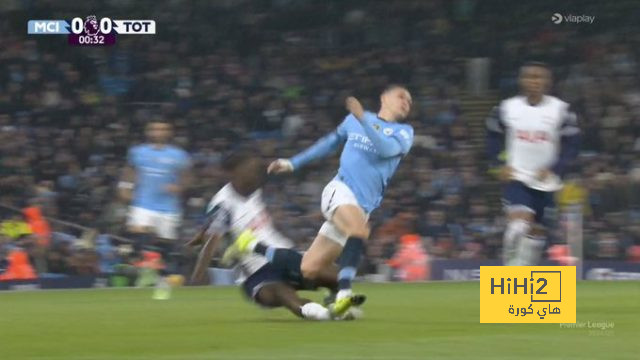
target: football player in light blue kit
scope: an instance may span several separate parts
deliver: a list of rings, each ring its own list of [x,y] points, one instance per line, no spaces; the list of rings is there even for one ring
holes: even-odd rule
[[[341,312],[341,307],[350,307],[348,303],[341,304],[342,299],[350,299],[352,295],[351,285],[364,251],[364,243],[369,236],[370,230],[367,222],[370,213],[380,205],[386,187],[403,157],[409,153],[413,139],[413,130],[412,125],[397,123],[407,117],[410,111],[412,100],[409,91],[403,86],[393,85],[384,90],[380,97],[381,107],[377,114],[364,110],[357,98],[349,97],[346,101],[346,107],[350,113],[336,130],[322,138],[309,148],[290,159],[278,159],[269,166],[269,173],[281,173],[294,171],[315,160],[327,157],[344,144],[337,175],[325,188],[322,193],[321,208],[326,220],[308,251],[304,254],[300,267],[304,278],[314,279],[322,269],[332,265],[340,255],[338,280],[340,289],[336,298],[337,312]]]
[[[132,147],[128,154],[128,165],[124,171],[123,177],[118,186],[121,198],[127,201],[131,201],[127,223],[129,232],[139,245],[155,245],[161,247],[165,261],[174,241],[178,239],[178,232],[181,222],[182,211],[181,206],[181,195],[186,185],[190,163],[190,158],[186,151],[168,143],[172,136],[172,125],[163,121],[154,121],[148,124],[146,134],[150,142]]]

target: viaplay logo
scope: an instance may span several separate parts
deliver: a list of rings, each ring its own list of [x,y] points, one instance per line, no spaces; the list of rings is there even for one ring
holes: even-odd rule
[[[574,14],[563,15],[559,13],[554,13],[551,17],[551,21],[555,24],[560,24],[564,22],[567,23],[577,23],[575,24],[585,23],[592,24],[595,20],[595,16],[583,15],[572,15]]]

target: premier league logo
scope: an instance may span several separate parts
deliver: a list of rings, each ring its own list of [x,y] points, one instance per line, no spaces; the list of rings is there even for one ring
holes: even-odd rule
[[[90,15],[92,16],[87,16],[87,17],[84,23],[84,33],[91,36],[96,35],[99,33],[99,26],[96,15]]]

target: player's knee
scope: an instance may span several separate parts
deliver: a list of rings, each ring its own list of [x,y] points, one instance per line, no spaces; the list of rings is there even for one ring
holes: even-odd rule
[[[257,292],[256,297],[256,301],[261,304],[267,306],[273,307],[282,305],[278,302],[277,289],[272,285],[276,284],[270,284],[263,287]]]
[[[146,234],[150,233],[149,228],[145,226],[135,225],[131,225],[127,227],[127,231],[130,233],[137,234]]]
[[[301,273],[303,277],[304,278],[310,280],[314,280],[318,277],[319,273],[319,272],[311,267],[301,267]]]
[[[508,213],[508,218],[510,221],[515,220],[522,220],[530,222],[533,222],[535,214],[531,211],[527,210],[516,210],[518,211],[513,211]]]
[[[536,224],[535,226],[531,227],[529,234],[532,236],[537,237],[541,237],[545,235],[545,230],[544,226]]]
[[[360,238],[364,240],[368,239],[370,235],[370,230],[369,226],[365,223],[353,227],[353,228],[349,229],[348,236],[351,237],[356,237]]]
[[[507,231],[513,234],[523,235],[527,235],[530,233],[531,229],[531,222],[521,218],[518,218],[510,220],[507,226]]]
[[[319,276],[321,271],[321,267],[316,263],[302,261],[300,268],[303,277],[310,280],[317,279]]]

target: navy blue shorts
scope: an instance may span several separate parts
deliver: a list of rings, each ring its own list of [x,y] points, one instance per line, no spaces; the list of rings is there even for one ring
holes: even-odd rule
[[[265,286],[270,284],[279,283],[287,284],[297,289],[298,287],[289,280],[285,272],[279,270],[270,263],[267,263],[262,267],[246,279],[242,284],[242,289],[246,296],[259,305],[267,307],[272,307],[261,303],[257,296],[260,290]]]
[[[519,181],[511,181],[503,188],[503,204],[507,210],[521,210],[528,211],[535,214],[535,221],[538,223],[543,224],[545,209],[551,209],[555,207],[554,198],[554,193],[536,190],[528,187]]]

